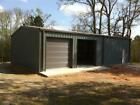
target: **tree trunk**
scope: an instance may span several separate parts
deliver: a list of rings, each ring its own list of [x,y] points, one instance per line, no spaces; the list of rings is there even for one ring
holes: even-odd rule
[[[94,12],[93,19],[93,26],[94,32],[96,35],[96,17]]]
[[[108,24],[107,22],[108,26],[107,24],[108,28],[108,35],[111,36],[110,25],[110,15],[107,16],[108,20]]]
[[[123,21],[122,33],[122,37],[124,37],[126,26],[125,22],[125,18],[123,17],[122,21]]]
[[[91,0],[93,8],[92,9],[93,21],[93,27],[95,35],[96,33],[96,18],[95,5],[95,0],[93,0],[92,2]]]
[[[102,14],[103,10],[103,4],[100,11],[100,15],[99,26],[99,34],[102,34],[102,18],[103,12]],[[106,0],[104,0],[104,1],[105,1]]]

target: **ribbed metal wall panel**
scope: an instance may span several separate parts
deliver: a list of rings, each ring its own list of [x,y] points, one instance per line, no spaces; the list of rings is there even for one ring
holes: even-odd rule
[[[39,46],[40,38],[40,31],[36,29],[32,28],[25,28],[27,27],[23,28],[25,27],[19,29],[12,35],[11,40],[11,50],[12,48],[11,55],[12,60],[11,58],[11,60],[12,64],[20,66],[24,66],[34,70],[35,72],[39,72],[40,66],[39,68],[40,64],[39,55],[40,44]]]
[[[104,44],[104,65],[118,64],[122,64],[123,62],[122,61],[124,56],[125,61],[124,63],[128,63],[129,61],[129,40],[120,39],[106,38],[105,37]],[[126,54],[123,54],[124,53]]]
[[[80,35],[74,34],[70,34],[58,33],[46,32],[45,35],[47,38],[51,38],[49,37],[53,38],[57,38],[72,39],[73,41],[73,67],[76,67],[77,63],[77,58],[76,60],[77,56],[77,41],[78,39],[89,40],[96,40],[96,57],[97,55],[96,60],[96,65],[101,65],[102,63],[102,37],[95,36],[89,35],[91,36],[82,34]]]
[[[118,64],[122,63],[122,50],[125,50],[126,54],[125,53],[126,59],[125,58],[126,63],[129,62],[130,58],[130,44],[131,42],[129,38],[118,37],[114,37],[99,35],[89,34],[85,33],[69,32],[64,31],[48,30],[43,28],[37,27],[33,27],[23,26],[13,34],[11,39],[12,47],[12,63],[21,65],[29,67],[36,70],[41,68],[41,69],[45,70],[46,66],[46,52],[47,38],[52,38],[65,39],[70,40],[70,44],[71,48],[70,52],[71,52],[70,62],[72,67],[76,67],[77,65],[77,47],[78,39],[89,40],[95,40],[96,42],[96,65],[105,65]]]

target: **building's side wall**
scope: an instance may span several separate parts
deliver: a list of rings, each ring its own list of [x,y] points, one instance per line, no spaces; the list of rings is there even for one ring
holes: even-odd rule
[[[12,64],[23,66],[30,68],[36,72],[38,72],[39,68],[39,41],[40,39],[39,30],[32,28],[22,27],[14,33],[11,38],[11,47],[12,51],[11,56],[11,60]]]
[[[129,44],[130,40],[129,39],[113,38],[105,38],[104,41],[104,53],[103,57],[104,55],[103,64],[105,65],[120,64],[124,63],[128,63],[129,61],[130,54],[128,53],[130,53],[129,49],[130,51],[129,47],[130,48]]]

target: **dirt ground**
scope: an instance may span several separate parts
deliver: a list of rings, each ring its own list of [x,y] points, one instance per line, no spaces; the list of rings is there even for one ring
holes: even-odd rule
[[[140,68],[129,67],[126,65],[117,65],[110,68],[112,69],[107,70],[90,72],[86,72],[75,74],[62,76],[52,77],[47,78],[37,74],[29,73],[24,74],[16,71],[17,72],[12,72],[12,70],[9,72],[5,72],[3,71],[7,71],[10,67],[0,65],[0,105],[140,105]]]

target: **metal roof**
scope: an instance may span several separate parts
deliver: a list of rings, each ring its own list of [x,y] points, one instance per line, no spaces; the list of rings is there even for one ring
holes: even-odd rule
[[[84,35],[93,36],[93,35],[98,37],[102,37],[113,38],[126,39],[131,39],[127,37],[115,36],[109,36],[101,34],[97,34],[84,32],[70,31],[59,30],[53,29],[48,29],[44,27],[30,26],[22,26],[19,28],[31,28],[38,29],[42,31],[49,32],[62,33],[67,34],[71,34],[75,35],[73,34],[80,35]]]

